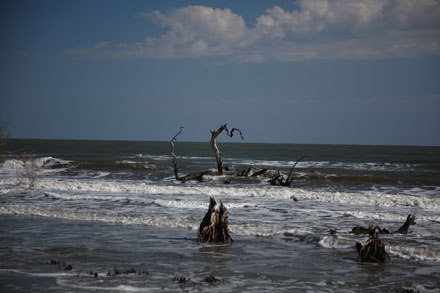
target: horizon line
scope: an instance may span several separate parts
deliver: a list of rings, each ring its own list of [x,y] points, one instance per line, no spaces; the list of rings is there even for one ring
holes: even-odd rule
[[[267,144],[302,145],[317,145],[340,146],[368,146],[395,147],[440,147],[440,145],[421,145],[399,144],[370,144],[348,143],[323,143],[289,142],[256,142],[250,141],[249,143],[246,139],[243,141],[238,142],[232,141],[220,141],[217,143],[228,144],[241,144],[245,143],[252,144]],[[165,140],[145,140],[123,139],[88,139],[66,138],[20,138],[12,137],[7,140],[35,140],[68,141],[103,142],[138,142],[140,143],[145,142],[149,142],[168,143],[171,141]],[[179,140],[174,142],[191,143],[209,143],[209,139],[204,141]]]

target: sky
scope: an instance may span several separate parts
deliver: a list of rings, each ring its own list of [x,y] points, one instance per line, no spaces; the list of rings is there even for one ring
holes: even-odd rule
[[[55,0],[2,0],[0,4],[0,121],[8,121],[10,138],[19,138],[168,141],[184,126],[179,141],[209,141],[211,131],[223,124],[241,129],[247,142],[322,144],[414,145],[440,146],[440,2],[436,0],[318,0],[314,1],[254,0],[197,1],[193,0],[130,1],[114,0],[75,1]],[[223,136],[219,141],[240,142],[240,138]]]

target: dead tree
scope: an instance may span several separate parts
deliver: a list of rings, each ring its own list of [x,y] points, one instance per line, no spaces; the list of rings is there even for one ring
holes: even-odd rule
[[[410,226],[410,225],[414,225],[416,224],[415,220],[416,216],[415,214],[409,214],[407,217],[406,221],[395,233],[405,234],[409,234],[413,232],[408,230]]]
[[[228,213],[226,208],[221,201],[211,197],[209,207],[207,212],[199,226],[199,243],[228,243],[233,241],[229,231],[228,222]]]
[[[282,174],[278,171],[278,174],[270,178],[269,181],[272,185],[279,186],[290,187],[290,186],[293,181],[293,175],[292,177],[293,171],[296,166],[300,161],[309,156],[302,156],[301,158],[297,160],[290,170],[287,178],[285,179]]]
[[[226,131],[228,136],[232,137],[234,132],[234,131],[238,131],[242,140],[244,140],[244,137],[241,130],[236,128],[232,128],[230,131],[227,125],[228,124],[224,124],[216,131],[210,130],[211,134],[211,138],[210,142],[211,146],[214,151],[216,155],[217,166],[218,170],[218,175],[223,175],[223,167],[221,153],[217,145],[217,141],[216,140],[218,135],[220,135],[225,129]]]
[[[357,261],[360,262],[371,262],[384,263],[391,260],[388,254],[385,250],[385,245],[380,241],[379,236],[380,232],[378,227],[374,227],[370,232],[369,240],[363,245],[360,243],[356,243],[356,248],[358,252],[358,256]]]
[[[174,151],[175,151],[174,141],[176,140],[178,135],[182,132],[183,126],[180,126],[178,133],[172,138],[170,142],[171,148],[171,155],[173,158],[173,162],[175,179],[180,181],[181,180],[178,174],[178,171],[177,158]]]
[[[182,125],[179,129],[178,133],[172,138],[170,142],[171,148],[171,155],[173,158],[173,162],[175,179],[184,183],[187,181],[194,180],[201,182],[203,181],[203,176],[208,173],[208,171],[199,173],[200,174],[190,174],[180,177],[179,174],[177,162],[177,158],[175,154],[175,149],[174,142],[177,138],[178,134],[179,136],[182,131],[183,127]]]

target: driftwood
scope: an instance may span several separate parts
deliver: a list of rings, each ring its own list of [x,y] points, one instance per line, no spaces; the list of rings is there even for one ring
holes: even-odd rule
[[[211,197],[209,207],[207,212],[199,226],[199,243],[228,243],[233,241],[229,231],[228,222],[228,213],[226,208],[221,201]]]
[[[292,173],[293,175],[293,170],[299,162],[303,159],[307,157],[308,156],[302,156],[301,158],[297,160],[290,170],[287,178],[285,179],[283,175],[278,171],[278,174],[270,178],[268,182],[272,184],[271,185],[279,186],[290,187],[292,182],[293,182],[293,178]]]
[[[377,228],[380,234],[391,234],[391,233],[388,229],[384,228],[382,229],[378,226],[373,227],[371,226],[367,228],[359,226],[356,226],[349,232],[357,235],[364,234],[369,234],[372,229]],[[416,224],[415,220],[416,216],[415,214],[409,214],[407,217],[406,221],[399,229],[392,233],[408,234],[412,233],[412,231],[408,231],[409,227]]]
[[[239,170],[237,170],[236,176],[239,177],[255,177],[264,175],[267,171],[268,169],[265,168],[255,172],[251,174],[252,168],[253,167],[248,167],[247,169]]]
[[[234,132],[234,131],[238,131],[242,140],[244,140],[244,137],[241,130],[237,128],[233,128],[230,131],[226,123],[217,130],[216,131],[210,130],[211,134],[211,137],[210,144],[216,155],[217,166],[218,170],[218,175],[223,175],[223,165],[222,160],[221,153],[217,145],[217,141],[216,140],[219,134],[220,135],[225,129],[226,131],[228,136],[232,137]]]
[[[177,158],[175,154],[175,149],[174,142],[177,138],[178,134],[179,136],[182,131],[183,127],[182,125],[179,129],[178,133],[172,138],[170,142],[171,148],[171,155],[173,159],[173,163],[175,179],[184,183],[191,180],[196,180],[200,182],[204,181],[203,180],[203,176],[207,174],[208,172],[209,171],[202,172],[198,174],[189,174],[181,177],[178,173],[179,173],[177,161]]]
[[[410,225],[414,225],[416,224],[415,220],[416,216],[415,214],[409,214],[406,221],[395,233],[405,234],[409,234],[413,232],[408,230],[410,226]]]
[[[388,254],[385,250],[385,245],[379,240],[380,228],[374,227],[370,232],[369,240],[363,245],[360,243],[356,243],[356,247],[358,254],[357,262],[371,262],[384,263],[391,260]]]
[[[250,172],[252,168],[251,167],[247,167],[249,168],[243,170],[239,170],[238,169],[237,174],[236,176],[241,177],[245,177],[249,176]]]

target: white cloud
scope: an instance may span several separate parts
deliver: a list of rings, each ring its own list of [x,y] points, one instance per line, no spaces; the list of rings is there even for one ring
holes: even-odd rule
[[[225,56],[240,62],[264,62],[268,60],[290,60],[342,58],[386,58],[398,56],[413,56],[440,53],[440,1],[434,0],[300,0],[298,10],[287,11],[277,6],[266,10],[264,14],[258,17],[253,27],[247,27],[242,17],[228,9],[216,9],[204,6],[191,6],[173,9],[166,12],[154,11],[140,14],[146,19],[162,27],[166,32],[157,38],[147,36],[144,41],[130,44],[121,43],[115,46],[108,43],[99,43],[93,48],[71,50],[76,55],[90,55],[117,58],[192,58],[206,56]]]

